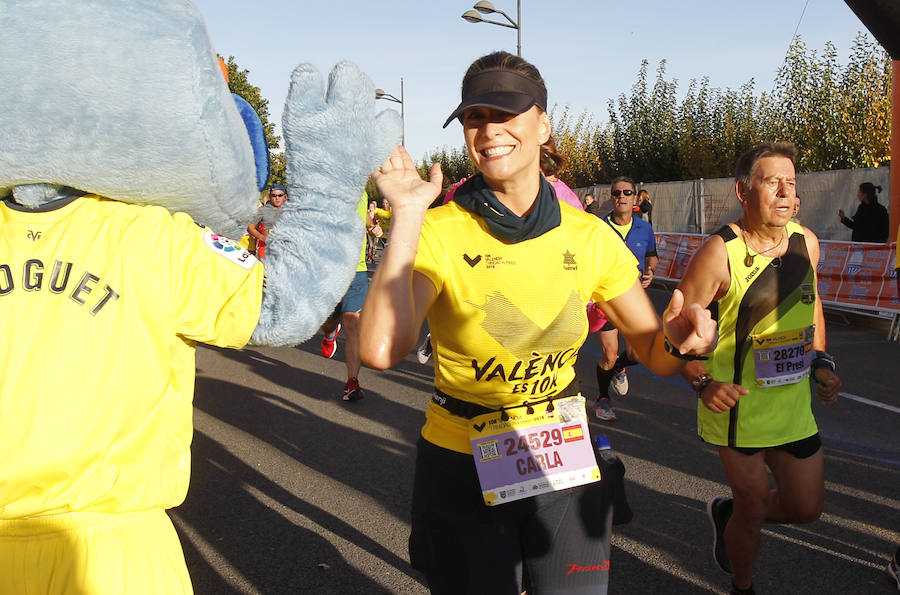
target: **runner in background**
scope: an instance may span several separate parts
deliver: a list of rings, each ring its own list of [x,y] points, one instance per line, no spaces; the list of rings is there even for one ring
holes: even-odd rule
[[[364,396],[358,380],[361,364],[359,351],[360,313],[369,288],[368,266],[366,260],[366,243],[363,238],[357,269],[350,286],[330,317],[322,325],[323,338],[321,345],[321,352],[324,357],[329,359],[333,357],[337,349],[337,336],[341,329],[345,329],[345,361],[347,372],[347,379],[343,391],[342,400],[352,402],[361,400]],[[368,195],[364,192],[357,207],[357,212],[366,225],[366,229],[371,229],[375,224],[368,209]]]
[[[639,279],[642,287],[646,288],[651,284],[658,261],[655,236],[650,224],[635,216],[638,198],[634,181],[627,177],[621,176],[613,179],[611,187],[612,212],[603,219],[621,238],[637,259],[636,275]],[[614,421],[618,418],[611,406],[611,397],[610,388],[620,396],[625,396],[630,388],[625,367],[639,363],[637,354],[626,340],[624,352],[619,353],[619,336],[616,327],[612,321],[607,321],[600,330],[599,337],[603,351],[602,358],[597,362],[596,372],[599,393],[595,404],[595,416],[602,421]]]

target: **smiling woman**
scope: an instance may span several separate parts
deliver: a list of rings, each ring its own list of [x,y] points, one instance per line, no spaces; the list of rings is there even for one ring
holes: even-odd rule
[[[589,437],[584,401],[575,382],[574,362],[587,334],[586,302],[597,301],[636,347],[642,361],[657,373],[670,375],[679,372],[684,361],[666,351],[659,318],[636,278],[636,259],[611,228],[589,214],[560,202],[539,166],[551,140],[546,87],[537,68],[519,57],[500,51],[473,62],[462,81],[462,100],[444,124],[460,119],[471,159],[479,171],[457,188],[453,202],[428,210],[441,190],[440,165],[433,165],[428,181],[421,179],[411,158],[401,146],[373,176],[379,189],[393,204],[392,239],[374,276],[362,315],[362,360],[375,368],[393,367],[415,348],[425,316],[429,323],[435,366],[435,391],[418,446],[409,557],[435,593],[558,593],[566,589],[605,593],[609,575],[611,487],[616,478],[600,475]],[[701,353],[712,347],[715,331],[709,313],[696,308],[683,309],[678,292],[665,316],[667,337],[685,352]],[[591,571],[569,572],[571,564]]]

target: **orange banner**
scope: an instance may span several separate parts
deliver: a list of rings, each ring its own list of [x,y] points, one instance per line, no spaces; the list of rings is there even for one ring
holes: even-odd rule
[[[900,301],[894,268],[896,261],[896,244],[874,244],[837,241],[820,241],[820,259],[817,269],[819,295],[823,302],[881,311],[900,311]],[[660,261],[657,277],[678,280],[682,277],[690,258],[705,237],[692,234],[656,233],[657,249]]]
[[[680,243],[682,234],[656,233],[657,254],[659,261],[655,274],[655,276],[669,279],[674,278],[671,274],[671,268]]]

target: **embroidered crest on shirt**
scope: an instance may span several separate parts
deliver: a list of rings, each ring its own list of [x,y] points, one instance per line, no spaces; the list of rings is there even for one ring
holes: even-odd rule
[[[801,302],[806,305],[814,304],[815,298],[815,293],[814,288],[812,284],[801,284]]]

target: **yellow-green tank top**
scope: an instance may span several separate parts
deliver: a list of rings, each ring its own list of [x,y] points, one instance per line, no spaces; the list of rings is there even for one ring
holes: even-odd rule
[[[751,265],[747,266],[747,246],[731,227],[726,226],[715,233],[725,240],[731,279],[728,292],[710,307],[718,320],[719,343],[706,364],[714,380],[739,384],[750,390],[730,412],[712,413],[698,399],[698,433],[702,439],[712,444],[739,447],[771,447],[806,438],[818,432],[811,408],[808,361],[811,356],[816,290],[815,270],[809,259],[802,226],[789,221],[787,228],[789,246],[786,253],[777,259],[754,253]],[[770,361],[784,356],[785,361]]]

